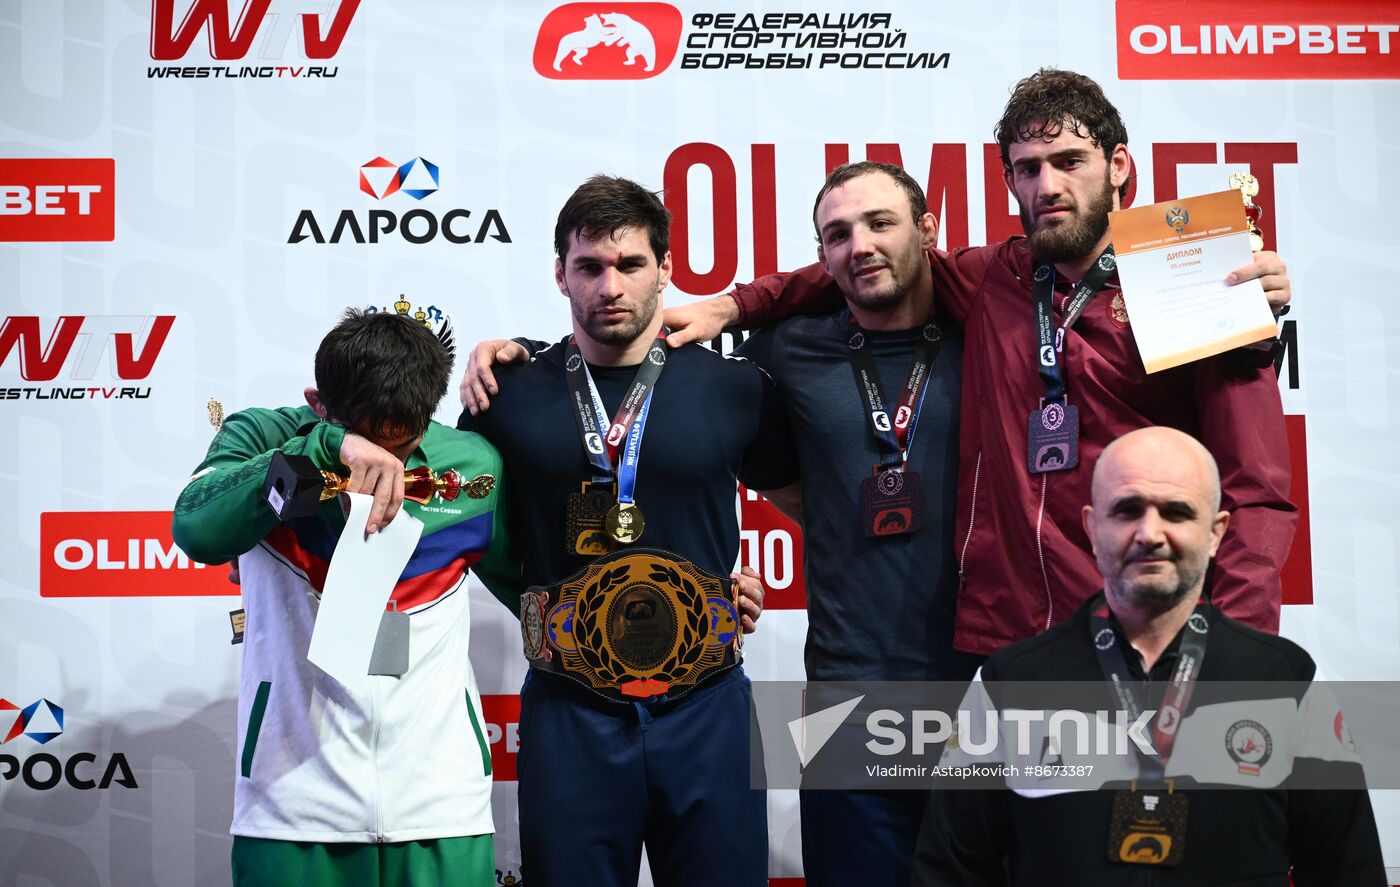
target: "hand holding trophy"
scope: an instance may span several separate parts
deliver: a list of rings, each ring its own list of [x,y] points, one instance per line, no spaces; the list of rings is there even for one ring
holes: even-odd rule
[[[272,457],[262,495],[281,520],[314,514],[321,503],[334,498],[346,490],[350,479],[330,471],[317,469],[309,457],[275,451]],[[465,483],[455,470],[449,469],[439,474],[426,465],[404,472],[404,498],[424,505],[435,497],[454,502],[464,490],[471,499],[485,498],[494,487],[495,478],[488,474],[480,475]]]

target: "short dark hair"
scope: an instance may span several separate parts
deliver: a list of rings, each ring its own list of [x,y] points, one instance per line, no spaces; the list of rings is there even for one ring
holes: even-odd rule
[[[371,313],[350,309],[322,341],[315,356],[315,379],[319,395],[329,417],[353,427],[363,427],[382,437],[422,433],[446,393],[452,368],[452,356],[434,333],[421,322],[407,316],[383,312]]]
[[[662,202],[659,195],[628,179],[598,174],[588,179],[568,199],[558,215],[554,233],[554,246],[557,257],[562,261],[566,259],[569,246],[576,235],[591,240],[614,235],[624,228],[637,228],[645,231],[658,264],[662,262],[669,248],[669,233],[671,214]]]
[[[1009,149],[1012,143],[1037,138],[1055,138],[1067,125],[1075,135],[1089,139],[1110,159],[1117,146],[1127,144],[1128,136],[1118,111],[1108,100],[1099,84],[1088,77],[1074,72],[1050,68],[1043,68],[1017,83],[994,131],[1005,170],[1011,172]],[[1120,197],[1126,197],[1129,183],[1126,179],[1119,189]]]
[[[915,179],[900,166],[876,161],[863,161],[843,164],[832,170],[818,194],[814,203],[812,218],[818,242],[821,242],[821,232],[817,222],[817,212],[822,201],[828,193],[854,179],[867,175],[881,173],[890,177],[903,189],[908,199],[912,218],[916,226],[924,214],[929,212],[924,191]]]

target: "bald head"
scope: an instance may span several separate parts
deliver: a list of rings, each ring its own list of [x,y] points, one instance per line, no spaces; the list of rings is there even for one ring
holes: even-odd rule
[[[1133,607],[1141,612],[1163,612],[1200,595],[1208,562],[1217,550],[1229,521],[1229,514],[1218,510],[1221,496],[1218,469],[1212,456],[1196,439],[1175,429],[1153,426],[1127,433],[1105,448],[1093,470],[1092,505],[1084,507],[1084,522],[1105,586],[1111,607]]]
[[[1211,512],[1218,511],[1221,498],[1219,471],[1216,461],[1206,448],[1195,438],[1176,429],[1159,426],[1152,426],[1131,431],[1111,442],[1102,452],[1095,466],[1092,481],[1092,498],[1097,503],[1106,475],[1114,471],[1118,460],[1127,460],[1130,464],[1155,463],[1164,471],[1184,475],[1197,474],[1195,481],[1203,484],[1208,492]]]

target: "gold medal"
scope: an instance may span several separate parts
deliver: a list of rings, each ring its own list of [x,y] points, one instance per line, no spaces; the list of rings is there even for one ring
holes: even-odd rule
[[[609,535],[619,543],[628,544],[635,542],[642,535],[645,524],[642,512],[635,503],[619,503],[611,508],[608,512],[605,519],[605,525]]]

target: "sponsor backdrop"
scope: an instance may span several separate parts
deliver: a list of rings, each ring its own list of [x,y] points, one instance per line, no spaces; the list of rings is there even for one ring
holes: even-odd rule
[[[1400,189],[1400,10],[1392,3],[1231,0],[946,4],[899,2],[453,3],[424,0],[12,0],[0,9],[0,605],[0,881],[25,885],[226,884],[240,647],[229,643],[238,593],[221,568],[194,564],[170,542],[169,509],[212,434],[204,406],[214,396],[229,409],[299,403],[317,341],[346,305],[407,311],[456,334],[459,372],[466,345],[484,336],[561,336],[569,313],[552,280],[551,227],[559,205],[582,179],[603,170],[664,188],[674,216],[672,305],[723,291],[739,280],[813,261],[810,204],[826,170],[847,159],[895,160],[925,182],[945,246],[987,243],[1019,229],[989,134],[1012,82],[1042,65],[1070,66],[1099,79],[1125,115],[1136,169],[1134,204],[1223,189],[1232,170],[1258,177],[1265,239],[1289,260],[1295,296],[1278,380],[1290,422],[1295,494],[1305,516],[1288,569],[1283,631],[1309,647],[1330,679],[1400,679],[1396,438],[1400,431],[1400,307],[1393,298]],[[499,883],[521,883],[513,777],[522,659],[515,622],[478,587],[472,645],[493,742]],[[755,678],[800,680],[805,618],[800,535],[764,503],[742,494],[743,562],[758,566],[770,589],[770,607],[746,651]],[[779,884],[802,876],[795,795],[771,795],[771,873]],[[1376,792],[1389,865],[1400,868],[1400,799]]]

